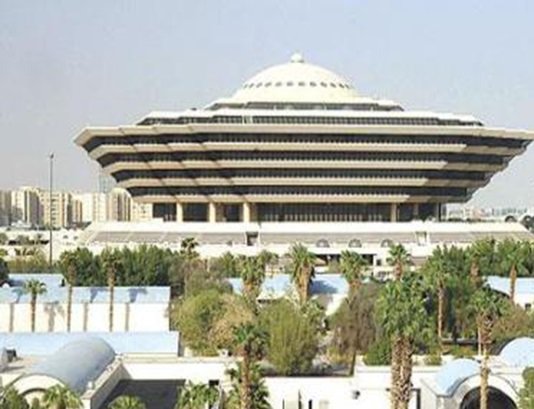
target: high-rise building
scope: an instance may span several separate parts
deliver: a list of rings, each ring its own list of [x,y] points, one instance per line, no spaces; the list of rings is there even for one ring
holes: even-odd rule
[[[12,208],[11,215],[11,222],[14,223],[18,222],[33,226],[40,225],[42,222],[42,211],[40,201],[40,192],[38,188],[32,187],[22,187],[19,189],[11,192],[11,204]]]
[[[42,224],[48,226],[50,225],[55,228],[68,227],[72,225],[72,195],[68,192],[54,191],[50,197],[50,192],[46,190],[40,190],[40,202],[42,209]]]
[[[11,224],[12,203],[11,196],[11,191],[0,191],[0,226],[7,226]]]
[[[504,169],[513,158],[523,152],[534,137],[534,132],[491,127],[471,116],[407,110],[393,101],[362,97],[347,80],[326,69],[306,63],[300,55],[295,55],[289,63],[268,68],[248,80],[231,97],[217,100],[204,109],[181,112],[153,112],[132,126],[86,128],[76,139],[76,143],[87,151],[95,161],[138,201],[152,205],[154,217],[174,221],[403,221],[421,218],[440,218],[444,204],[465,202],[496,173]]]

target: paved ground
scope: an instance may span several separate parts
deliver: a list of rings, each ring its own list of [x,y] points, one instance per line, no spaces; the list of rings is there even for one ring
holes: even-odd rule
[[[176,380],[155,381],[131,380],[124,380],[119,382],[104,404],[98,409],[107,409],[107,406],[117,397],[123,395],[130,395],[139,397],[145,404],[148,409],[174,409],[178,396],[178,388],[182,387],[185,382]]]

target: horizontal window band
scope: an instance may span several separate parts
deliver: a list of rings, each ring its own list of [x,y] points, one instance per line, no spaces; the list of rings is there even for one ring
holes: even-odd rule
[[[94,136],[82,146],[89,152],[102,145],[117,145],[191,143],[275,143],[365,143],[442,144],[464,144],[470,146],[482,146],[499,147],[520,148],[524,146],[525,141],[519,139],[486,137],[465,135],[431,135],[409,134],[394,135],[388,134],[298,134],[276,133],[267,134],[257,133],[199,133],[195,134],[170,134],[148,135],[100,136]]]

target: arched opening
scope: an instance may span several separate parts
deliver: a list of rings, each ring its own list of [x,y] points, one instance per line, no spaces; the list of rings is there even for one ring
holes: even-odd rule
[[[488,409],[517,409],[517,407],[511,398],[500,390],[493,387],[489,387],[488,396]],[[480,409],[480,388],[475,388],[466,394],[461,404],[460,409]]]
[[[516,217],[512,215],[509,215],[505,217],[504,221],[507,223],[515,223],[517,222],[517,218]]]

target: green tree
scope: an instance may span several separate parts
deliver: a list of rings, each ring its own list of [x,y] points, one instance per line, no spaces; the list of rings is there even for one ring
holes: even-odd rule
[[[279,261],[279,258],[277,254],[269,251],[267,250],[262,250],[257,256],[260,261],[261,264],[266,272],[273,268]]]
[[[238,355],[241,357],[240,370],[240,397],[241,409],[255,409],[253,406],[254,399],[253,378],[253,368],[255,364],[263,355],[265,347],[265,333],[257,326],[253,324],[243,324],[235,329],[235,343]]]
[[[394,268],[394,277],[396,280],[400,279],[408,267],[411,263],[411,259],[405,247],[401,244],[395,244],[389,247],[389,256],[387,259],[388,264]]]
[[[222,295],[215,290],[208,290],[186,298],[178,304],[172,316],[175,325],[179,330],[187,346],[197,353],[204,355],[215,355],[217,352],[217,346],[209,335],[217,322],[223,316],[224,310],[224,305]]]
[[[28,409],[29,406],[24,398],[19,393],[14,387],[8,385],[0,394],[0,409]]]
[[[111,249],[105,249],[101,255],[102,265],[106,273],[109,292],[109,311],[108,318],[109,328],[109,332],[113,332],[114,316],[114,306],[115,284],[117,273],[121,267],[121,260],[120,255],[118,252]]]
[[[252,363],[249,369],[250,371],[250,396],[251,394],[250,405],[250,409],[271,409],[268,399],[269,395],[268,388],[267,388],[261,375],[260,366],[256,363]],[[231,409],[243,409],[241,398],[243,391],[242,381],[243,377],[242,372],[242,363],[238,363],[237,368],[228,370],[227,373],[230,377],[232,388],[227,397],[224,407]]]
[[[438,354],[441,355],[442,351],[445,300],[446,292],[455,273],[454,268],[454,253],[460,250],[453,246],[449,248],[445,246],[435,248],[423,267],[423,271],[424,280],[428,289],[437,296],[437,314],[436,321],[438,348]]]
[[[35,333],[36,317],[36,313],[37,299],[39,295],[43,295],[47,292],[46,285],[42,282],[38,280],[34,279],[30,279],[24,283],[23,292],[30,295],[30,313],[31,331]]]
[[[305,246],[299,243],[295,243],[292,247],[289,254],[291,261],[290,267],[291,279],[296,287],[300,303],[304,305],[307,301],[309,296],[311,283],[314,277],[314,266],[316,258]]]
[[[210,261],[210,272],[212,272],[223,277],[239,277],[240,273],[239,264],[238,258],[229,252],[226,252],[222,255]]]
[[[348,298],[344,301],[331,319],[331,323],[333,335],[331,346],[332,351],[336,356],[340,356],[343,362],[350,363],[351,373],[354,369],[356,358],[358,352],[366,353],[372,344],[376,341],[378,334],[378,328],[374,319],[374,306],[380,290],[380,286],[375,283],[369,283],[362,286],[358,292],[352,297]]]
[[[4,255],[0,253],[0,286],[6,281],[8,280],[9,276],[9,268],[7,262],[3,259]]]
[[[72,391],[68,388],[64,386],[60,385],[56,385],[47,389],[44,394],[42,400],[46,408],[63,409],[81,409],[83,406],[81,401],[79,397]]]
[[[522,243],[511,239],[506,239],[498,244],[497,248],[497,252],[500,262],[500,266],[503,272],[509,276],[510,280],[510,298],[512,303],[515,303],[516,282],[519,270],[521,273],[525,266],[523,266],[525,253]]]
[[[480,276],[487,276],[495,273],[495,267],[497,259],[496,250],[496,241],[492,238],[476,240],[468,249],[470,264],[470,273],[472,282],[477,285],[481,285]]]
[[[314,322],[297,306],[288,300],[280,300],[261,311],[260,322],[266,334],[268,334],[267,341],[266,356],[269,362],[273,364],[279,374],[286,376],[308,373],[312,366],[312,362],[318,350],[318,330]]]
[[[5,233],[1,232],[0,233],[0,245],[4,245],[8,244],[9,240],[8,236]]]
[[[218,393],[215,388],[203,383],[196,383],[188,382],[183,389],[180,390],[179,400],[175,409],[203,409],[207,407],[211,408],[218,398]]]
[[[386,284],[382,290],[377,302],[376,317],[385,337],[390,340],[392,353],[391,378],[391,408],[396,409],[407,409],[411,395],[411,380],[413,364],[412,359],[416,343],[421,341],[426,334],[428,327],[428,317],[424,303],[424,287],[419,276],[415,274],[402,274],[399,279]]]
[[[146,406],[140,398],[135,396],[124,395],[116,398],[111,403],[108,407],[108,409],[146,409]]]
[[[65,271],[64,276],[66,282],[68,287],[67,306],[66,316],[67,326],[67,332],[71,331],[72,306],[73,292],[73,288],[76,284],[77,274],[77,263],[76,256],[74,252],[63,252],[60,257],[60,263],[62,266],[62,271]]]
[[[255,302],[261,291],[261,287],[265,279],[265,266],[258,257],[246,257],[242,262],[240,268],[240,275],[243,282],[243,295],[250,301]]]
[[[196,250],[198,246],[198,241],[193,237],[188,237],[184,239],[183,239],[180,244],[180,253],[184,255],[188,260],[199,258],[199,254]]]
[[[488,384],[489,374],[489,348],[492,343],[493,331],[495,325],[499,318],[504,314],[506,306],[501,297],[490,289],[486,287],[481,287],[474,295],[472,301],[472,307],[475,313],[482,351],[481,377],[480,394],[480,409],[488,409],[488,392],[489,388]]]
[[[523,386],[519,392],[519,409],[534,409],[534,368],[526,368],[523,372]]]
[[[341,252],[340,265],[340,272],[347,281],[349,285],[349,298],[355,295],[361,284],[363,274],[368,266],[368,262],[359,253],[345,250]]]

